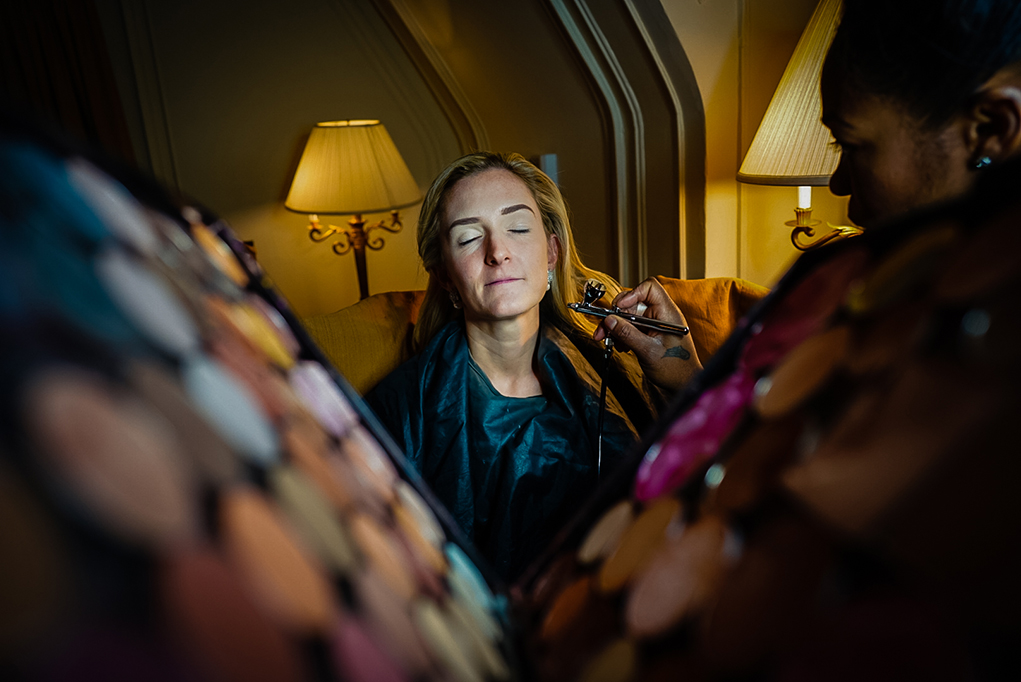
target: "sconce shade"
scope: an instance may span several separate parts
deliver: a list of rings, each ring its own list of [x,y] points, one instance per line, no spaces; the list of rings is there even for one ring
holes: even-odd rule
[[[296,171],[284,207],[296,212],[314,214],[358,214],[388,211],[413,205],[423,198],[420,190],[384,126],[377,120],[343,120],[317,123],[310,135]]]
[[[839,21],[841,0],[821,0],[809,21],[788,64],[739,170],[737,180],[753,184],[803,186],[825,186],[839,162],[839,151],[830,144],[832,138],[829,131],[821,122],[821,108],[820,79],[823,62]]]

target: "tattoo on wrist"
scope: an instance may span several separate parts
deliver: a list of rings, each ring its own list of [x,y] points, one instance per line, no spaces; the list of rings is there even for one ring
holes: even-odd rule
[[[677,347],[667,348],[662,357],[678,357],[685,361],[691,358],[691,353],[681,346],[675,346]]]

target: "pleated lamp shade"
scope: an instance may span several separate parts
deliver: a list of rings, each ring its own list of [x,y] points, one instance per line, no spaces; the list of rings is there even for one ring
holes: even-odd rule
[[[739,181],[755,184],[799,186],[825,186],[839,162],[839,151],[830,145],[832,138],[829,131],[821,122],[821,108],[820,79],[823,62],[839,21],[841,0],[821,0],[799,41],[750,146],[737,175]]]
[[[317,123],[311,133],[296,171],[284,207],[296,212],[314,214],[358,214],[388,211],[413,205],[423,198],[418,186],[384,126],[377,120],[343,120]]]

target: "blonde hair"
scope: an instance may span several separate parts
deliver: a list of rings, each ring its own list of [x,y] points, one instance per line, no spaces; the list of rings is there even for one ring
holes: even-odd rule
[[[476,152],[457,159],[439,174],[426,194],[420,214],[417,231],[418,250],[425,270],[430,274],[429,281],[414,332],[414,351],[418,352],[425,347],[440,329],[461,314],[452,305],[436,274],[444,268],[442,246],[444,227],[441,223],[445,197],[459,180],[490,169],[505,169],[522,180],[531,192],[539,209],[546,234],[555,236],[559,242],[559,252],[550,289],[540,303],[540,317],[543,322],[589,334],[594,331],[597,323],[594,319],[574,313],[567,307],[567,303],[582,300],[585,282],[594,279],[605,284],[607,291],[604,300],[608,303],[622,288],[610,275],[586,267],[578,256],[565,202],[557,185],[542,171],[519,154],[513,153]]]

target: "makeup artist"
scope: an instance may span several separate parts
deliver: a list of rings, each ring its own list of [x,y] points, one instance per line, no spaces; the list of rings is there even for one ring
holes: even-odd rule
[[[566,308],[568,302],[580,301],[586,280],[602,281],[611,297],[621,289],[611,277],[586,267],[578,257],[563,198],[555,182],[520,155],[479,152],[456,160],[436,178],[425,198],[418,225],[419,252],[430,279],[413,335],[420,353],[387,377],[366,398],[407,456],[478,549],[505,579],[512,580],[551,542],[554,535],[594,491],[598,475],[606,477],[656,415],[650,391],[633,357],[615,352],[609,372],[601,465],[596,461],[602,346],[591,339],[596,324]],[[701,368],[689,336],[675,340],[683,349],[688,377]]]
[[[823,123],[828,126],[841,150],[840,163],[829,181],[835,195],[849,196],[848,214],[853,222],[870,229],[910,210],[956,197],[971,188],[984,170],[1017,155],[1021,142],[1021,2],[1010,0],[844,0],[844,14],[826,58],[822,74]],[[608,334],[621,346],[632,348],[648,376],[662,386],[680,387],[685,381],[673,381],[668,370],[674,361],[659,339],[646,335],[620,317],[607,317],[594,334],[597,341]],[[676,314],[670,300],[654,280],[647,280],[630,292],[619,294],[614,304],[630,312],[648,305],[643,315],[671,322]]]

